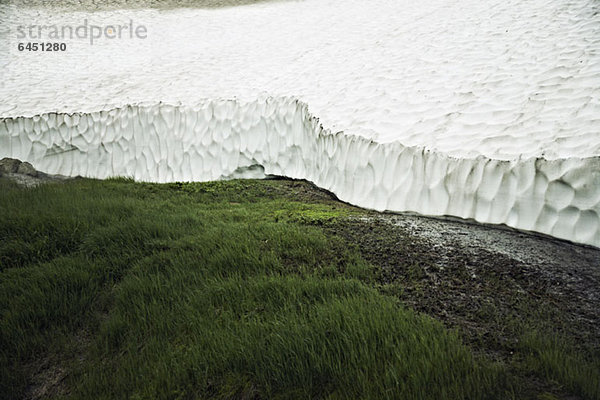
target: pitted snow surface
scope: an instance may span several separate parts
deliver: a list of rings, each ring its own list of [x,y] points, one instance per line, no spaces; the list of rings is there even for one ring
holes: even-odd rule
[[[331,130],[364,136],[382,142],[400,141],[406,145],[423,147],[457,157],[483,156],[501,159],[536,156],[555,158],[594,156],[600,153],[600,4],[595,0],[457,0],[401,1],[310,0],[298,2],[265,4],[226,9],[120,10],[92,13],[18,9],[3,5],[0,24],[13,31],[2,42],[10,47],[2,74],[0,115],[36,114],[48,111],[81,111],[115,105],[162,101],[194,104],[204,98],[240,98],[254,100],[259,92],[274,96],[293,96],[308,104],[311,110]],[[86,40],[69,43],[67,52],[58,54],[18,53],[17,25],[79,25],[85,21],[100,26],[133,23],[147,26],[147,40],[101,39],[91,47]]]
[[[260,163],[266,172],[308,179],[336,193],[341,199],[371,208],[457,216],[533,230],[600,247],[600,3],[594,0],[433,0],[422,2],[403,0],[305,0],[220,9],[65,11],[0,5],[0,118],[0,155],[21,158],[48,172],[102,177],[117,174],[158,181],[216,179],[234,175],[239,169]],[[17,43],[42,40],[17,38],[20,31],[34,24],[42,27],[43,39],[48,39],[51,26],[122,25],[131,23],[147,29],[147,39],[81,39],[66,40],[66,53],[18,52]]]

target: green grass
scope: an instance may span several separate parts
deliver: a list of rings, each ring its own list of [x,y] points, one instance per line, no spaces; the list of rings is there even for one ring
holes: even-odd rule
[[[524,366],[532,371],[540,372],[548,379],[558,381],[569,390],[579,394],[585,398],[594,399],[600,399],[600,361],[593,362],[586,360],[586,356],[573,349],[571,343],[561,336],[544,334],[536,330],[531,330],[522,336],[520,343],[520,349],[525,357]]]
[[[325,234],[320,225],[361,212],[354,208],[326,198],[304,202],[295,185],[278,181],[235,181],[198,184],[143,184],[122,178],[103,181],[81,180],[24,191],[0,179],[0,399],[20,398],[41,380],[46,397],[77,399],[204,399],[265,398],[272,399],[468,399],[505,398],[512,394],[505,369],[480,357],[474,357],[457,335],[431,318],[402,307],[396,297],[375,289],[375,268],[364,261],[356,250],[339,239]],[[544,346],[533,343],[526,351],[555,377],[578,366],[560,364],[565,358],[536,354]],[[58,366],[60,379],[45,378],[38,365]],[[598,391],[583,393],[597,399]]]

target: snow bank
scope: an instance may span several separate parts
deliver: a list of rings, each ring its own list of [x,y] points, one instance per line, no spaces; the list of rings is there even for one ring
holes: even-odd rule
[[[275,174],[308,179],[353,204],[380,210],[411,211],[434,215],[451,215],[541,232],[600,247],[599,229],[600,171],[600,3],[596,0],[311,0],[262,3],[250,6],[215,9],[90,9],[68,6],[77,2],[57,0],[65,9],[0,4],[0,155],[32,162],[36,168],[52,173],[98,177],[125,175],[148,181],[203,180]],[[147,38],[97,39],[52,39],[67,44],[66,52],[19,52],[18,43],[51,39],[22,37],[27,27],[76,26],[87,23],[96,26],[144,26]]]
[[[110,176],[130,176],[138,180],[165,182],[174,181],[201,181],[243,176],[257,176],[255,165],[264,168],[264,173],[308,180],[336,194],[340,199],[356,205],[377,210],[412,211],[429,215],[449,215],[549,234],[553,236],[600,247],[600,157],[557,159],[530,158],[507,161],[490,159],[483,156],[472,158],[455,158],[418,147],[406,147],[399,142],[378,143],[364,137],[330,132],[309,111],[305,104],[293,98],[269,98],[264,101],[244,102],[237,100],[207,100],[193,107],[175,106],[163,104],[131,106],[96,112],[67,114],[50,113],[32,117],[11,117],[0,119],[0,157],[9,156],[32,162],[35,167],[48,173],[103,178]]]

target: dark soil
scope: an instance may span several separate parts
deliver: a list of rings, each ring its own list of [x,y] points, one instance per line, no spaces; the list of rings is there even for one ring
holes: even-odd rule
[[[350,246],[356,246],[364,258],[378,268],[377,284],[381,291],[397,296],[406,306],[434,317],[450,328],[457,330],[463,339],[475,352],[515,368],[519,368],[518,350],[520,337],[529,332],[539,332],[565,340],[592,361],[600,360],[600,249],[500,226],[485,225],[469,221],[404,214],[365,211],[350,219],[340,219],[324,224],[324,229],[330,234],[342,238]],[[539,393],[549,393],[561,399],[578,399],[553,382],[519,371],[522,382],[517,383],[524,391],[519,398],[536,398]],[[339,203],[335,196],[308,183],[292,181],[282,186],[290,197],[300,201]]]
[[[378,282],[384,290],[395,291],[405,304],[417,310],[434,316],[449,326],[460,330],[468,343],[498,359],[510,357],[516,338],[515,333],[523,331],[531,321],[538,328],[541,321],[558,334],[570,336],[578,347],[596,359],[600,358],[600,249],[501,226],[480,224],[463,220],[429,217],[409,214],[383,213],[364,210],[351,219],[337,219],[324,225],[328,233],[341,237],[351,246],[357,246],[364,258],[379,268]],[[300,181],[284,181],[281,186],[274,187],[277,193],[299,201],[343,204],[332,194],[309,183]]]

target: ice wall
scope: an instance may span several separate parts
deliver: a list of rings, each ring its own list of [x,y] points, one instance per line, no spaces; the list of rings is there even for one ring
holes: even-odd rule
[[[48,173],[103,178],[111,176],[130,176],[138,180],[162,182],[215,180],[235,176],[253,166],[262,165],[265,173],[309,180],[337,195],[340,199],[356,205],[377,210],[412,211],[429,215],[449,215],[539,232],[574,241],[600,247],[600,157],[556,159],[528,158],[509,161],[485,158],[454,158],[418,147],[407,147],[398,142],[378,143],[363,137],[329,132],[309,111],[307,106],[294,98],[270,98],[264,101],[208,100],[192,107],[163,104],[130,106],[97,112],[68,114],[53,113],[30,117],[9,117],[0,119],[0,157],[8,156],[31,162],[35,167]]]

